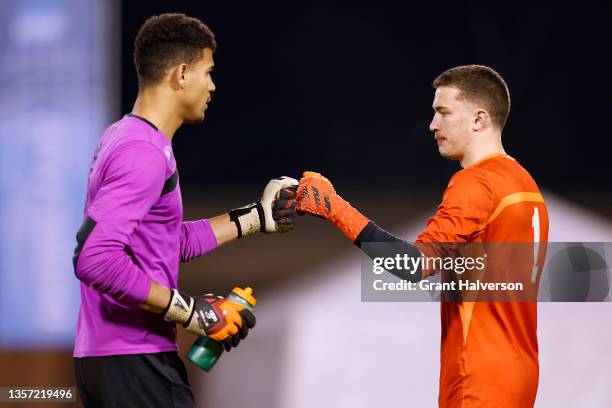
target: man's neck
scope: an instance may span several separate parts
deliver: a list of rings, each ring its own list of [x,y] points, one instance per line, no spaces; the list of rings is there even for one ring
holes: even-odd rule
[[[463,156],[460,160],[460,165],[464,168],[468,167],[473,164],[486,157],[495,154],[506,154],[506,153],[501,142],[501,132],[492,132],[491,134],[479,136],[479,139],[477,143],[471,143]]]
[[[149,121],[153,124],[171,141],[177,129],[182,125],[182,121],[176,113],[172,103],[158,91],[150,89],[139,92],[138,96],[133,106],[132,113]]]

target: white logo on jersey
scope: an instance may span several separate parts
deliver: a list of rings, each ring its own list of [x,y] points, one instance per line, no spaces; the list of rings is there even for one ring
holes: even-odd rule
[[[169,161],[171,157],[171,148],[169,146],[165,146],[163,149],[164,154],[167,160]]]

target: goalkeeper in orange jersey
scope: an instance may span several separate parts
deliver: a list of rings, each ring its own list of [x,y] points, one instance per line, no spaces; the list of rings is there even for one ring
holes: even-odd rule
[[[506,83],[499,74],[489,67],[471,65],[451,68],[434,79],[435,94],[433,104],[434,115],[429,127],[434,136],[440,154],[445,158],[459,161],[462,168],[451,178],[436,213],[416,240],[419,247],[428,243],[514,242],[539,242],[545,244],[548,238],[548,219],[546,206],[536,183],[525,169],[505,152],[502,143],[502,131],[510,109],[510,96]],[[537,305],[534,298],[531,302],[441,302],[442,335],[439,403],[440,407],[528,407],[534,405],[538,383]],[[365,252],[372,251],[371,246],[361,244],[371,242],[403,242],[379,227],[338,195],[330,181],[318,173],[305,172],[298,189],[298,212],[311,214],[327,219]],[[406,241],[403,246],[408,255],[418,257],[421,251]],[[419,270],[408,278],[415,281],[425,278],[431,271]]]

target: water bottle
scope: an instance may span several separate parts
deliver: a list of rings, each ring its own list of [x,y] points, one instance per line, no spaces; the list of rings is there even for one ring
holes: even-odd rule
[[[207,336],[200,336],[194,343],[187,354],[187,358],[196,365],[207,372],[212,369],[220,357],[224,350],[223,344]],[[226,298],[226,300],[242,305],[252,311],[253,307],[256,305],[256,301],[252,294],[252,289],[249,287],[243,289],[235,287]]]

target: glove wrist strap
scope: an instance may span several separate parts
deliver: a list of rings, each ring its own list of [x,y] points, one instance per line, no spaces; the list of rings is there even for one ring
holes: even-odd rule
[[[195,301],[193,297],[181,292],[176,289],[172,289],[170,301],[164,312],[164,318],[167,320],[183,324],[190,320],[194,311]]]
[[[238,233],[238,239],[244,236],[251,235],[257,232],[263,231],[265,228],[265,221],[263,209],[260,202],[257,202],[229,211],[230,220],[234,222],[236,225]]]
[[[225,323],[224,317],[217,312],[211,302],[218,299],[216,298],[209,300],[205,297],[198,297],[197,299],[174,288],[171,293],[171,298],[169,303],[164,312],[164,319],[182,324],[185,329],[190,332],[200,336],[207,336],[207,332],[214,331],[217,326]]]

